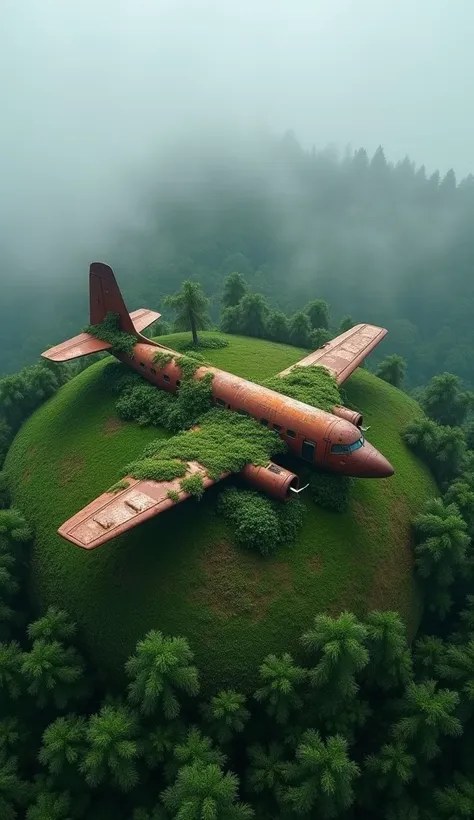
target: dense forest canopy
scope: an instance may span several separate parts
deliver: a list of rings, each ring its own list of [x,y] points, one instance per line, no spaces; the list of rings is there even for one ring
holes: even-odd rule
[[[343,316],[386,326],[390,332],[379,356],[396,353],[407,359],[407,385],[421,385],[436,373],[447,371],[460,375],[470,387],[474,382],[471,354],[474,338],[471,316],[474,298],[472,218],[474,214],[474,177],[470,175],[458,182],[452,169],[442,179],[437,171],[430,176],[407,157],[396,165],[387,159],[381,146],[370,158],[363,148],[340,155],[334,150],[305,150],[291,132],[280,139],[262,138],[251,143],[237,139],[226,147],[214,144],[180,147],[163,163],[152,165],[135,218],[109,235],[104,251],[116,270],[130,309],[145,306],[158,309],[184,279],[200,281],[211,300],[211,317],[217,323],[225,276],[236,270],[244,275],[252,292],[264,293],[273,307],[291,314],[312,299],[323,298],[329,302],[335,330]],[[0,310],[0,373],[12,372],[35,359],[42,349],[78,332],[85,322],[88,308],[87,255],[65,262],[52,258],[50,272],[19,270],[6,253],[0,259],[5,288]],[[18,319],[25,330],[18,336]]]

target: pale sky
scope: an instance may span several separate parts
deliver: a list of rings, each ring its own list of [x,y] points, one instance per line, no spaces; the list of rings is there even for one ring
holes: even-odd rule
[[[187,140],[195,145],[209,133],[282,132],[290,128],[304,145],[366,147],[370,155],[381,143],[389,160],[396,161],[408,154],[417,164],[444,173],[453,166],[459,179],[474,169],[473,81],[474,77],[474,1],[466,0],[176,0],[0,0],[0,245],[29,265],[69,246],[76,246],[133,218],[134,199],[142,171],[173,142]]]

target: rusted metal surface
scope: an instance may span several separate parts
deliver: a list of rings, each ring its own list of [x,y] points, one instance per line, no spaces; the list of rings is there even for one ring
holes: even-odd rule
[[[361,427],[363,423],[363,416],[358,412],[350,409],[343,406],[334,406],[331,411],[333,415],[346,420],[350,422],[357,427]]]
[[[304,460],[333,472],[364,478],[381,478],[391,476],[394,471],[387,459],[363,438],[360,429],[362,418],[359,413],[340,406],[334,407],[333,414],[310,406],[239,377],[213,367],[200,366],[193,377],[200,380],[206,373],[212,373],[212,401],[214,406],[251,416],[284,439],[290,451]],[[179,478],[168,483],[128,478],[129,487],[114,494],[106,492],[62,525],[58,531],[63,537],[86,549],[92,549],[173,506],[174,502],[168,496],[169,491],[177,492],[181,502],[189,496],[181,490]],[[133,334],[138,338],[132,354],[117,354],[117,358],[158,388],[174,393],[180,389],[182,374],[179,365],[180,354],[142,336],[140,331],[161,315],[141,308],[129,316],[111,268],[101,263],[93,263],[90,268],[90,292],[91,324],[100,323],[109,311],[120,314],[122,330]],[[370,325],[358,325],[278,375],[284,375],[295,367],[316,364],[327,367],[341,384],[385,336],[387,330]],[[287,499],[293,489],[298,489],[298,479],[295,474],[271,463],[266,466],[246,465],[241,474],[250,483],[277,498]],[[85,334],[80,335],[42,354],[46,358],[62,361],[99,350],[110,349],[110,345]],[[193,461],[188,463],[187,475],[201,473],[205,489],[215,483],[208,475],[203,465]],[[158,348],[173,355],[174,359],[161,368],[153,361]]]
[[[58,362],[62,362],[72,360],[87,355],[111,349],[111,344],[101,341],[86,333],[82,333],[56,346],[50,348],[41,354],[43,358]]]
[[[247,482],[253,486],[269,495],[282,501],[289,501],[291,496],[290,488],[298,489],[299,485],[299,478],[295,474],[276,464],[270,462],[265,466],[258,466],[251,464],[246,465],[240,473]]]
[[[129,482],[128,487],[115,493],[105,492],[67,521],[58,529],[58,533],[67,540],[84,549],[91,550],[135,527],[152,517],[189,498],[189,494],[182,490],[180,484],[183,477],[169,481],[160,482],[147,479],[139,480],[126,476],[123,480]],[[191,461],[184,477],[200,474],[203,480],[203,485],[206,489],[215,483],[207,474],[205,468],[197,462]],[[178,493],[179,501],[173,501],[167,496],[170,491]]]
[[[359,324],[324,345],[298,362],[278,374],[282,376],[287,374],[295,367],[302,367],[312,365],[324,366],[335,376],[338,384],[342,384],[383,339],[387,333],[386,329],[367,324]]]

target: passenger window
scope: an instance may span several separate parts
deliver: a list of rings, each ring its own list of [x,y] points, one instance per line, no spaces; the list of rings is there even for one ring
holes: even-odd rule
[[[268,419],[264,418],[262,418],[261,420],[260,418],[260,423],[264,426],[268,426]]]
[[[307,440],[304,440],[302,444],[302,458],[309,461],[313,462],[316,447],[315,443]]]
[[[215,402],[218,407],[225,408],[225,401],[219,398],[216,398]]]
[[[169,375],[165,374],[164,375],[163,377],[166,382],[170,382],[170,378]]]
[[[276,431],[281,431],[281,425],[275,424],[273,424],[273,429]]]
[[[152,367],[151,369],[151,373],[154,375],[156,375],[156,369]]]
[[[293,430],[287,429],[287,436],[290,438],[295,438],[296,436],[296,432]]]
[[[181,382],[178,378],[176,381],[176,385],[178,388],[181,384]]]
[[[145,369],[146,368],[146,364],[145,363],[140,361],[140,367]]]

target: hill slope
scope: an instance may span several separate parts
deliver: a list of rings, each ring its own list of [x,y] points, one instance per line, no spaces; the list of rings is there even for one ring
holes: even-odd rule
[[[416,598],[413,580],[409,520],[435,488],[430,475],[401,442],[400,431],[419,408],[409,397],[361,369],[346,384],[347,399],[361,410],[370,429],[369,438],[392,462],[397,474],[387,481],[360,480],[355,482],[349,511],[341,516],[319,510],[304,493],[307,512],[298,542],[283,546],[269,559],[244,552],[233,544],[232,534],[213,510],[219,488],[211,489],[200,503],[192,500],[89,554],[62,540],[54,531],[67,518],[116,481],[121,468],[141,451],[147,442],[166,432],[119,422],[114,409],[114,399],[106,391],[100,377],[107,361],[94,365],[67,384],[29,419],[16,437],[5,464],[11,479],[15,503],[25,512],[37,531],[31,564],[31,592],[38,608],[53,603],[67,609],[79,623],[92,658],[105,674],[119,670],[137,640],[150,628],[188,636],[207,690],[227,685],[247,689],[252,683],[259,663],[268,652],[298,651],[298,638],[319,609],[335,613],[346,607],[360,613],[369,608],[397,608],[412,628],[416,620]],[[254,380],[269,377],[300,358],[302,353],[293,347],[229,336],[228,348],[206,351],[206,358],[217,366]],[[184,333],[161,339],[170,346]]]

